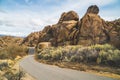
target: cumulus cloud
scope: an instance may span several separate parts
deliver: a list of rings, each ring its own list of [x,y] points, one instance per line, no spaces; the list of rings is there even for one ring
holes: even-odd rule
[[[44,26],[53,24],[57,23],[58,20],[61,14],[61,13],[66,12],[70,10],[74,10],[75,11],[79,14],[80,18],[84,15],[88,7],[88,6],[96,4],[97,5],[100,7],[100,11],[99,15],[101,15],[101,17],[107,20],[112,20],[116,18],[120,17],[118,13],[120,13],[120,12],[117,8],[112,11],[110,10],[112,9],[103,9],[102,7],[116,3],[117,0],[111,0],[107,1],[103,0],[63,0],[43,0],[44,4],[42,4],[40,0],[24,0],[25,2],[26,3],[30,5],[26,5],[18,4],[15,0],[11,0],[11,2],[8,0],[11,3],[15,3],[16,7],[16,10],[8,10],[5,14],[1,9],[0,12],[0,34],[9,34],[14,35],[12,34],[19,35],[25,35],[25,36],[29,34],[30,32],[42,30],[44,27]],[[34,4],[33,3],[34,1],[38,3]],[[12,31],[10,31],[6,29],[10,29]],[[4,29],[1,29],[2,28]]]
[[[1,34],[2,32],[2,35],[6,35],[15,36],[25,37],[27,34],[26,33],[16,32],[3,31],[0,31]]]

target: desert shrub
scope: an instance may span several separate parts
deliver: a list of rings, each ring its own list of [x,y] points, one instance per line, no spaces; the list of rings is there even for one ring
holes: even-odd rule
[[[7,80],[22,80],[22,77],[26,74],[22,71],[18,71],[20,72],[15,73],[11,71],[7,71],[4,75],[6,79],[7,77]]]
[[[4,80],[5,79],[1,76],[0,75],[0,80]]]
[[[88,46],[92,49],[94,49],[99,51],[102,50],[106,51],[109,50],[114,50],[116,48],[109,44],[99,45],[101,44],[95,44],[97,45]]]
[[[43,59],[48,60],[52,57],[51,56],[50,54],[45,54],[44,56],[43,54]]]
[[[114,66],[120,66],[120,62],[119,64],[120,60],[120,50],[116,49],[114,50],[102,51],[104,50],[100,51],[97,61],[98,59],[98,64],[104,64]]]
[[[8,59],[6,58],[11,59],[13,59],[17,56],[22,56],[26,55],[27,51],[27,47],[23,46],[21,46],[14,44],[9,44],[8,47],[7,47],[0,51],[0,59]]]
[[[27,53],[27,48],[24,46],[15,45],[11,45],[6,48],[8,49],[6,49],[11,56],[11,57],[15,58],[14,57],[18,55],[21,56],[25,55],[26,51]],[[12,55],[13,55],[13,56],[12,57]]]
[[[74,55],[76,56],[71,56],[70,61],[73,62],[81,62],[83,58],[82,56],[78,56]]]
[[[6,50],[2,50],[1,52],[0,50],[0,59],[6,59],[10,56],[9,55]]]
[[[52,61],[59,60],[61,59],[62,55],[62,50],[61,49],[63,48],[58,47],[60,48],[47,48],[40,51],[42,52],[38,54],[38,58],[47,60],[51,59]]]
[[[95,44],[97,45],[87,46],[89,47],[75,46],[69,46],[59,47],[53,48],[55,47],[50,48],[42,49],[40,54],[38,56],[39,59],[41,59],[53,61],[63,61],[72,62],[76,62],[81,63],[79,62],[86,63],[93,63],[98,64],[111,65],[120,66],[120,50],[117,49],[111,45],[107,44],[103,45]]]
[[[98,56],[96,62],[98,64],[102,64],[114,66],[120,66],[120,63],[117,62],[120,61],[120,50],[119,50],[111,45],[107,44],[102,45],[98,44],[90,46],[91,49],[94,49],[98,51]]]
[[[50,55],[52,55],[52,59],[53,61],[57,60],[61,60],[62,55],[62,51],[61,50],[57,50],[55,51]]]
[[[75,53],[71,56],[70,61],[75,62],[83,62],[87,63],[90,62],[88,63],[92,62],[96,62],[98,54],[98,52],[96,50],[88,48],[80,48],[75,52],[74,50]]]
[[[7,68],[9,67],[7,62],[4,62],[0,63],[0,70],[4,70],[2,69]]]

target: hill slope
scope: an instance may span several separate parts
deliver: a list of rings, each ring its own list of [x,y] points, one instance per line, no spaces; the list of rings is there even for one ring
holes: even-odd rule
[[[4,36],[0,37],[0,48],[3,48],[9,46],[11,44],[15,44],[19,45],[23,40],[23,38],[16,37],[8,36]]]

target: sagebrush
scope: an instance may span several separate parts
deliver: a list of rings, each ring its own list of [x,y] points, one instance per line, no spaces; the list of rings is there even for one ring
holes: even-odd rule
[[[35,56],[39,59],[41,59],[51,61],[62,61],[73,62],[82,63],[80,62],[85,63],[90,63],[101,64],[115,66],[119,67],[120,65],[120,50],[119,50],[111,45],[107,44],[102,45],[96,44],[97,45],[87,46],[89,47],[84,47],[79,45],[75,46],[71,46],[57,47],[52,47],[44,49],[39,50],[37,56]]]

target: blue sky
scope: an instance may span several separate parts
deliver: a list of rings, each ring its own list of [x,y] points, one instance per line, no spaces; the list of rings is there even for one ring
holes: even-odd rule
[[[81,18],[85,13],[87,9],[90,5],[94,5],[96,4],[100,8],[100,12],[99,14],[101,17],[102,18],[106,20],[112,20],[120,18],[120,0],[0,0],[0,34],[4,34],[18,36],[26,36],[30,33],[35,31],[39,31],[43,29],[45,25],[51,25],[57,23],[58,19],[59,19],[61,14],[64,12],[66,12],[72,10],[76,11],[80,17]]]

